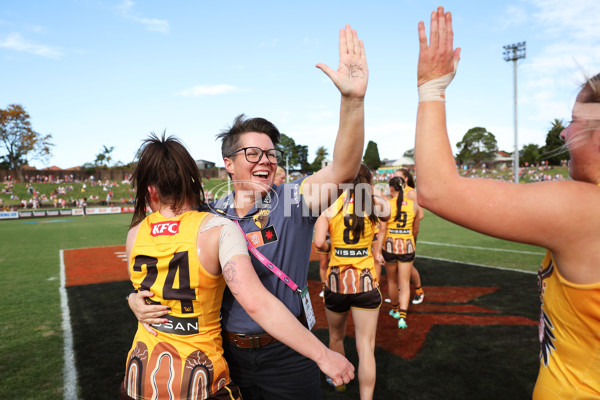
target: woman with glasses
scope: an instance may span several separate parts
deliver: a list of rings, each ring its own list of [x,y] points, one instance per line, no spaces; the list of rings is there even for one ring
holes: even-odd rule
[[[316,66],[328,75],[341,94],[339,127],[333,152],[333,162],[313,175],[277,186],[273,185],[279,154],[277,150],[280,134],[276,126],[263,118],[246,118],[243,114],[237,117],[232,126],[218,134],[225,167],[232,180],[233,192],[211,204],[213,212],[238,222],[252,248],[252,264],[263,285],[289,309],[293,315],[310,328],[314,322],[314,315],[308,294],[307,277],[314,224],[317,218],[341,193],[339,184],[351,182],[357,175],[361,161],[364,143],[364,100],[368,79],[368,68],[363,44],[353,29],[348,25],[339,32],[339,65],[337,71],[321,63]],[[354,376],[353,366],[336,353],[339,358],[332,358],[328,352],[313,361],[272,336],[246,312],[236,299],[232,290],[225,290],[221,311],[223,331],[223,345],[233,381],[240,387],[244,399],[320,399],[320,369],[333,379],[335,385],[347,384]],[[144,322],[143,293],[129,301],[138,318]],[[287,277],[273,273],[275,265]]]
[[[127,239],[128,272],[135,290],[147,293],[147,301],[160,311],[154,317],[152,330],[147,323],[139,324],[127,361],[125,377],[121,392],[121,399],[198,399],[231,400],[241,398],[235,382],[231,383],[227,363],[223,357],[220,311],[225,285],[247,313],[275,338],[298,350],[307,357],[318,361],[325,371],[337,374],[336,362],[342,365],[341,369],[350,369],[350,363],[334,352],[330,351],[295,318],[284,305],[266,289],[258,278],[249,258],[244,236],[232,221],[210,213],[206,206],[198,169],[193,159],[181,143],[174,138],[159,138],[153,135],[144,142],[138,164],[132,175],[132,182],[137,189],[135,209]],[[146,216],[148,206],[153,212]]]
[[[243,147],[226,156],[227,158],[231,158],[233,156],[243,151],[245,157],[248,162],[252,163],[256,163],[260,162],[263,156],[272,164],[278,164],[281,160],[282,155],[282,151],[278,149],[264,150],[258,147]]]

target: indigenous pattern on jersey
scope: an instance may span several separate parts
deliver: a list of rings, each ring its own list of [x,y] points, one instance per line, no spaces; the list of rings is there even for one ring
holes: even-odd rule
[[[332,208],[335,214],[330,218],[329,227],[331,242],[330,260],[327,275],[326,285],[332,292],[342,294],[356,294],[370,291],[378,287],[375,263],[371,248],[375,231],[374,226],[369,218],[364,217],[364,231],[360,237],[353,237],[351,230],[351,217],[354,206],[353,199],[346,200],[346,195],[342,194],[336,201]]]
[[[533,395],[533,400],[600,398],[600,283],[588,285],[579,285],[568,282],[561,276],[551,253],[548,250],[538,273],[538,283],[540,291],[541,308],[539,328],[540,349],[540,369]]]
[[[395,219],[398,214],[398,210],[396,198],[389,199],[391,211],[390,218],[387,223],[386,237],[382,249],[389,253],[398,254],[410,254],[416,252],[413,231],[413,224],[415,219],[414,204],[412,200],[408,199],[405,192],[403,197],[401,210],[398,220]]]
[[[171,307],[172,312],[164,316],[170,322],[151,326],[159,335],[153,336],[139,323],[127,361],[125,379],[125,387],[129,396],[135,399],[207,399],[230,382],[228,368],[223,356],[220,319],[220,311],[225,282],[222,275],[215,276],[207,272],[201,264],[197,252],[197,239],[200,225],[208,213],[191,211],[173,218],[166,218],[156,212],[148,216],[142,221],[131,254],[129,269],[133,286],[140,290],[150,290],[156,295],[150,300]]]

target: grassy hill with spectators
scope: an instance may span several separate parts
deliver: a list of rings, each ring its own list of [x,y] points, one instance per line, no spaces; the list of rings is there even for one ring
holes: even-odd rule
[[[520,173],[520,182],[525,183],[529,183],[552,180],[563,180],[569,178],[568,169],[563,167],[543,165],[544,166],[533,166],[521,168]],[[514,177],[512,169],[481,168],[477,169],[464,169],[458,170],[462,176],[478,177],[508,181],[513,181]]]
[[[74,202],[85,197],[89,207],[107,206],[107,195],[111,193],[109,204],[117,206],[131,205],[135,196],[135,192],[132,188],[131,183],[127,181],[113,181],[91,182],[64,181],[60,182],[43,182],[21,183],[4,182],[1,187],[0,196],[0,207],[7,211],[13,209],[24,210],[21,201],[26,200],[29,209],[31,206],[30,201],[36,193],[40,203],[40,207],[46,209],[56,209],[63,208],[60,201],[54,202],[55,199],[65,201],[65,208],[73,208],[78,206]],[[213,179],[204,179],[205,193],[218,185],[225,183],[225,180]]]
[[[75,201],[85,197],[89,207],[102,206],[107,206],[107,194],[111,194],[109,203],[116,206],[131,205],[135,194],[130,183],[126,181],[88,181],[83,182],[79,181],[45,182],[17,183],[3,181],[0,192],[0,207],[7,211],[12,209],[24,209],[20,201],[25,200],[31,209],[30,201],[36,192],[41,207],[46,209],[63,208],[60,201],[65,200],[65,208],[71,208],[76,207]],[[526,183],[548,180],[568,179],[568,172],[567,168],[542,166],[523,168],[521,174],[521,182]],[[466,176],[512,181],[512,170],[490,169],[474,169],[460,170],[461,175]],[[213,191],[222,192],[214,189],[222,185],[226,185],[226,180],[214,179],[204,179],[204,187],[206,195],[211,200]],[[54,199],[61,200],[55,203]]]

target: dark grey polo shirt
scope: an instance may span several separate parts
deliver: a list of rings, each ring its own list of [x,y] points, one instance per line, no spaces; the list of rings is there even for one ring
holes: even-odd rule
[[[257,201],[255,206],[242,218],[238,217],[233,205],[233,193],[210,204],[211,209],[217,214],[238,222],[246,234],[255,238],[257,244],[256,248],[269,260],[290,277],[301,289],[306,285],[314,224],[318,216],[310,213],[299,190],[304,178],[299,180],[273,187],[267,195]],[[236,300],[228,288],[225,289],[221,312],[223,329],[235,333],[248,333],[252,334],[265,332],[246,312]],[[252,263],[258,276],[266,289],[282,301],[297,318],[304,312],[299,294],[295,292],[251,254]]]

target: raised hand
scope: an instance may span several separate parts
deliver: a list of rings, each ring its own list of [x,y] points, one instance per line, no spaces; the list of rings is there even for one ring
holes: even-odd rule
[[[359,40],[357,35],[356,30],[351,29],[350,25],[346,25],[346,27],[340,30],[339,37],[339,65],[337,71],[335,71],[323,63],[319,63],[315,66],[320,69],[329,76],[339,90],[342,95],[353,98],[364,98],[366,91],[368,79],[368,69],[363,42]]]
[[[453,40],[452,17],[450,12],[444,13],[444,8],[440,6],[437,10],[432,12],[431,16],[429,46],[428,45],[424,22],[420,20],[418,27],[420,50],[418,64],[418,87],[424,83],[451,73],[455,72],[460,56],[460,48],[453,49]]]

